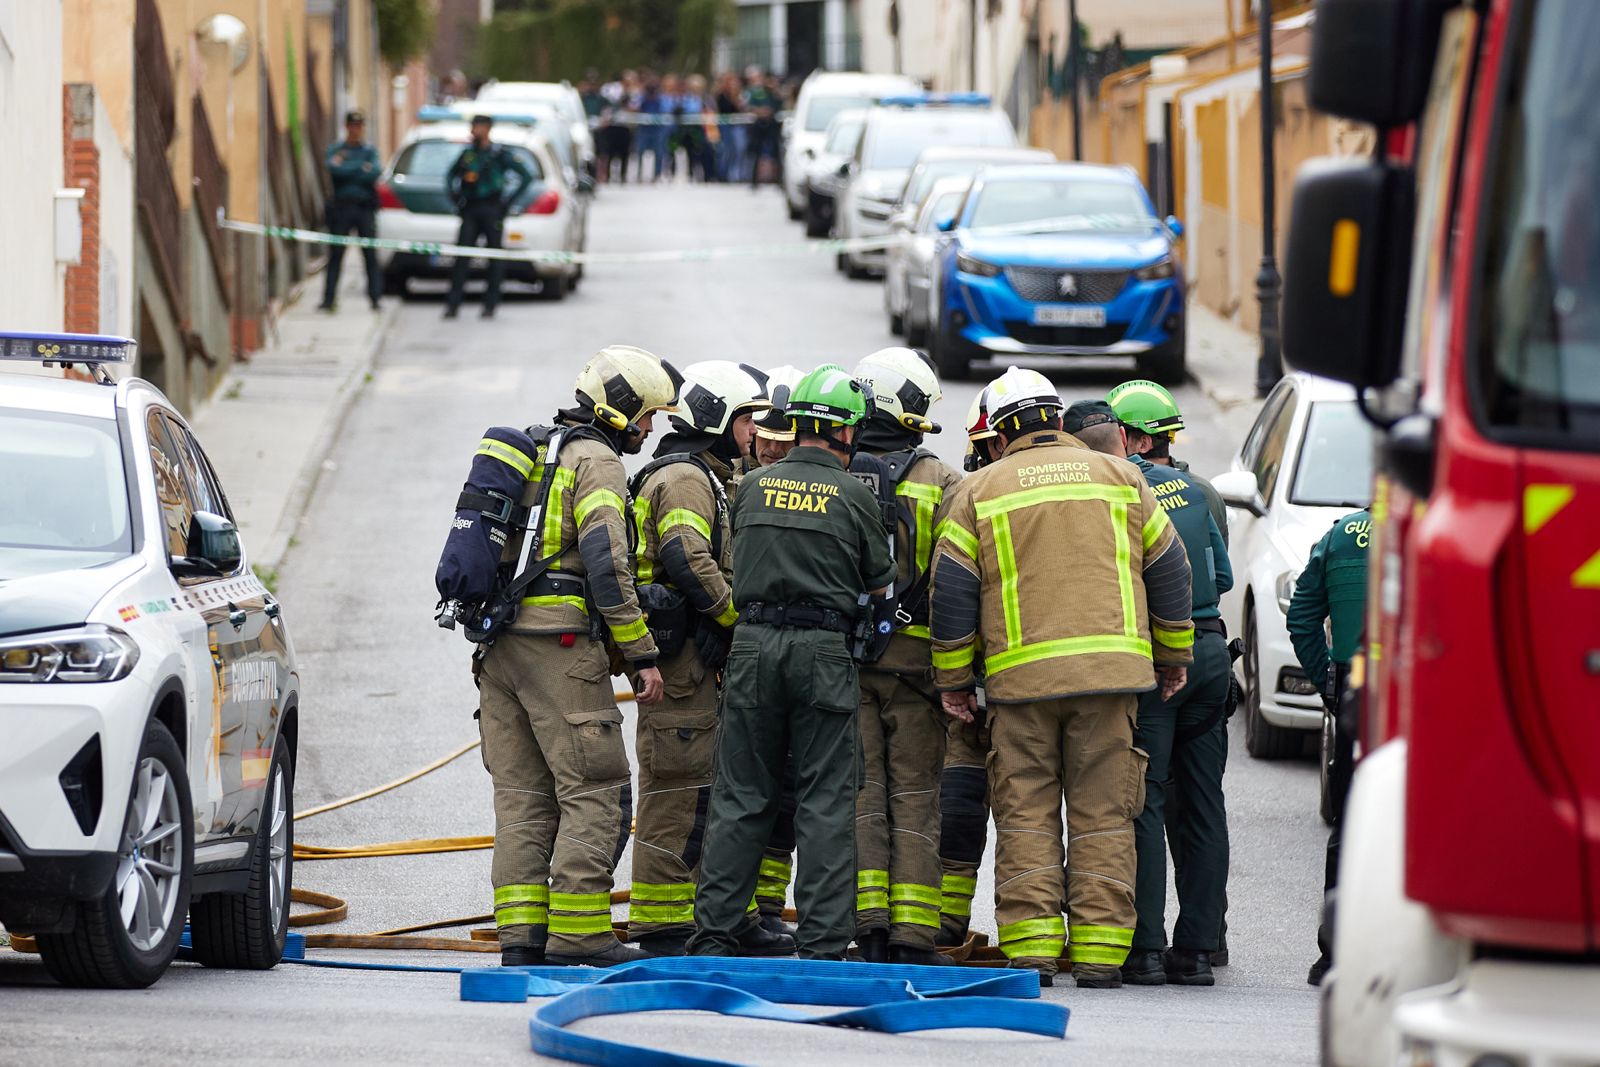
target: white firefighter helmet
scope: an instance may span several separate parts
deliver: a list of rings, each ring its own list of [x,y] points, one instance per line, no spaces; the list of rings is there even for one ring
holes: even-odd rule
[[[790,395],[805,373],[793,365],[784,365],[771,370],[767,376],[767,392],[770,408],[756,417],[756,434],[769,440],[782,441],[792,441],[795,436],[793,421],[784,410]]]
[[[985,388],[983,404],[987,412],[989,425],[998,429],[1019,430],[1024,424],[1050,418],[1061,411],[1063,403],[1050,380],[1038,371],[1011,366]]]
[[[865,357],[855,368],[854,377],[872,387],[877,412],[886,415],[904,428],[920,433],[937,433],[940,427],[927,417],[932,405],[943,397],[937,376],[925,359],[915,350],[900,345],[879,350]]]
[[[628,345],[610,345],[600,350],[584,365],[577,378],[575,392],[580,407],[585,415],[592,413],[596,423],[619,431],[638,432],[637,420],[652,412],[675,405],[682,377],[670,364],[644,349]]]
[[[966,430],[969,441],[974,442],[995,437],[996,432],[989,423],[987,410],[984,404],[987,395],[986,390],[980,390],[973,400],[966,419]]]
[[[724,433],[740,413],[767,409],[771,405],[766,392],[766,374],[754,367],[725,360],[709,360],[695,363],[685,367],[677,405],[670,413],[674,424],[717,436]]]

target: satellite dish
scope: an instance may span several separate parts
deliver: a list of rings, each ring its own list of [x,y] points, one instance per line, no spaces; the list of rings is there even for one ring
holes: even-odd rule
[[[236,73],[245,65],[250,55],[250,35],[248,26],[240,19],[230,14],[213,15],[201,21],[196,28],[196,34],[202,42],[223,46],[229,51],[230,72]]]

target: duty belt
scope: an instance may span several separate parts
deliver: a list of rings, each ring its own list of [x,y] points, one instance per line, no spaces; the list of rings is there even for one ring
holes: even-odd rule
[[[804,603],[788,604],[768,604],[754,601],[744,606],[739,613],[739,621],[743,623],[756,623],[780,628],[819,629],[848,634],[854,629],[853,619],[844,613],[817,605]]]
[[[1195,631],[1200,632],[1216,633],[1226,637],[1226,626],[1220,618],[1193,619]]]

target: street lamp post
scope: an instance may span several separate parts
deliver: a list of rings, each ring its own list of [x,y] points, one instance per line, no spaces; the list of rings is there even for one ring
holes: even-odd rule
[[[1081,56],[1077,17],[1077,0],[1068,0],[1068,59],[1069,75],[1071,79],[1070,95],[1073,123],[1072,127],[1073,157],[1074,161],[1082,161],[1082,156],[1080,83],[1081,79],[1080,66]]]
[[[1275,112],[1272,88],[1272,14],[1270,0],[1257,0],[1258,25],[1260,41],[1260,110],[1263,202],[1262,207],[1262,255],[1256,282],[1259,311],[1260,348],[1256,378],[1257,397],[1265,397],[1282,376],[1279,304],[1281,281],[1275,254]]]

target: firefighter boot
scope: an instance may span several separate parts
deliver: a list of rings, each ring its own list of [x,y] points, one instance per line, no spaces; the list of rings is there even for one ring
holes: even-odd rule
[[[510,945],[501,949],[501,967],[541,966],[545,961],[545,943],[542,939],[532,944],[526,945]]]
[[[870,963],[888,963],[888,931],[884,929],[862,931],[857,938],[857,950],[862,961]]]
[[[546,953],[546,962],[551,965],[560,966],[612,967],[621,964],[650,959],[652,954],[645,950],[614,941],[612,945],[586,954]]]
[[[948,962],[942,954],[935,950],[897,944],[890,944],[888,950],[888,962],[894,964],[929,966],[942,966]]]
[[[1072,974],[1075,984],[1079,988],[1113,989],[1123,987],[1123,974],[1118,966],[1106,964],[1073,963]]]

